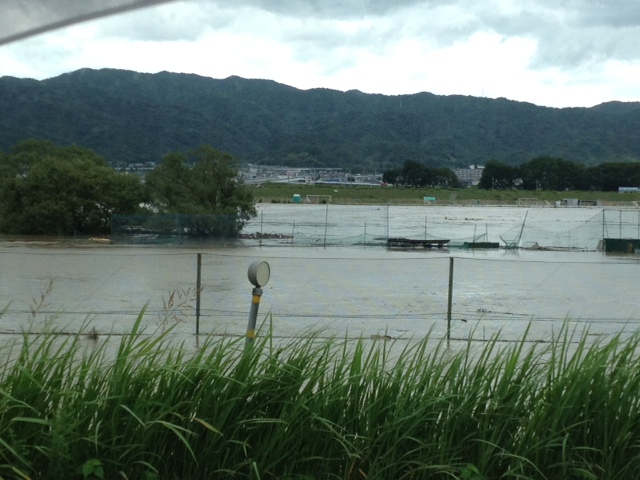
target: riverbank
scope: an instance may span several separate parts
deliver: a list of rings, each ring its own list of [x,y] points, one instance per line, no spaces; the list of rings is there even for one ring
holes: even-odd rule
[[[342,185],[274,184],[266,184],[253,187],[254,198],[259,203],[295,203],[297,194],[301,203],[306,203],[308,195],[314,201],[347,205],[367,204],[418,205],[429,203],[440,205],[455,205],[556,206],[558,202],[574,199],[578,200],[583,204],[603,206],[640,207],[640,192],[619,193],[615,192],[558,191],[484,190],[476,188],[451,189],[435,188],[411,188],[384,186]]]

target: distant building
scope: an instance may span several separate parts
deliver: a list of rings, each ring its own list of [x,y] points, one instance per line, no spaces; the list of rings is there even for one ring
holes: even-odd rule
[[[477,186],[479,183],[485,166],[477,165],[472,165],[468,168],[464,169],[453,169],[453,173],[454,172],[459,182],[463,186]]]
[[[241,168],[240,174],[246,184],[259,184],[268,182],[279,183],[312,183],[326,179],[335,177],[342,174],[342,168],[295,168],[283,166],[268,166],[249,164]]]

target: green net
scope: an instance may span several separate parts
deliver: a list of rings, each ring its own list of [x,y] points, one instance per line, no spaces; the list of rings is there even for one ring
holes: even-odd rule
[[[112,235],[113,239],[145,240],[149,242],[158,241],[165,239],[186,238],[231,238],[236,237],[243,226],[243,222],[235,215],[178,214],[141,214],[137,215],[112,215]]]

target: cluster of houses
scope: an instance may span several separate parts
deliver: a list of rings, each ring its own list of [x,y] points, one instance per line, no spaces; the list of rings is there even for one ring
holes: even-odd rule
[[[240,169],[240,176],[245,184],[278,183],[321,184],[350,184],[374,186],[383,185],[382,178],[382,173],[354,174],[344,172],[342,168],[294,168],[283,166],[269,166],[248,164]],[[475,186],[479,183],[484,167],[480,165],[472,165],[468,168],[460,168],[452,169],[462,186]],[[153,161],[143,163],[135,163],[115,166],[116,170],[137,174],[143,176],[157,166]]]
[[[364,174],[352,174],[344,172],[342,168],[293,168],[287,167],[255,165],[250,164],[240,169],[240,175],[245,184],[276,183],[307,184],[341,184],[378,185],[382,185],[382,173]]]
[[[352,174],[344,172],[342,168],[297,168],[256,165],[251,164],[241,169],[241,177],[246,184],[257,184],[269,182],[274,183],[324,184],[348,184],[373,186],[382,185],[382,173],[362,174]],[[473,165],[468,168],[453,169],[460,183],[466,186],[474,186],[479,183],[484,167],[479,165]]]

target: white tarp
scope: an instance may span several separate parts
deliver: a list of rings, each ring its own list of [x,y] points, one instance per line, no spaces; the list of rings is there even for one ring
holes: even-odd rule
[[[77,23],[144,7],[166,3],[174,0],[3,0],[0,11],[0,45],[41,33]]]

